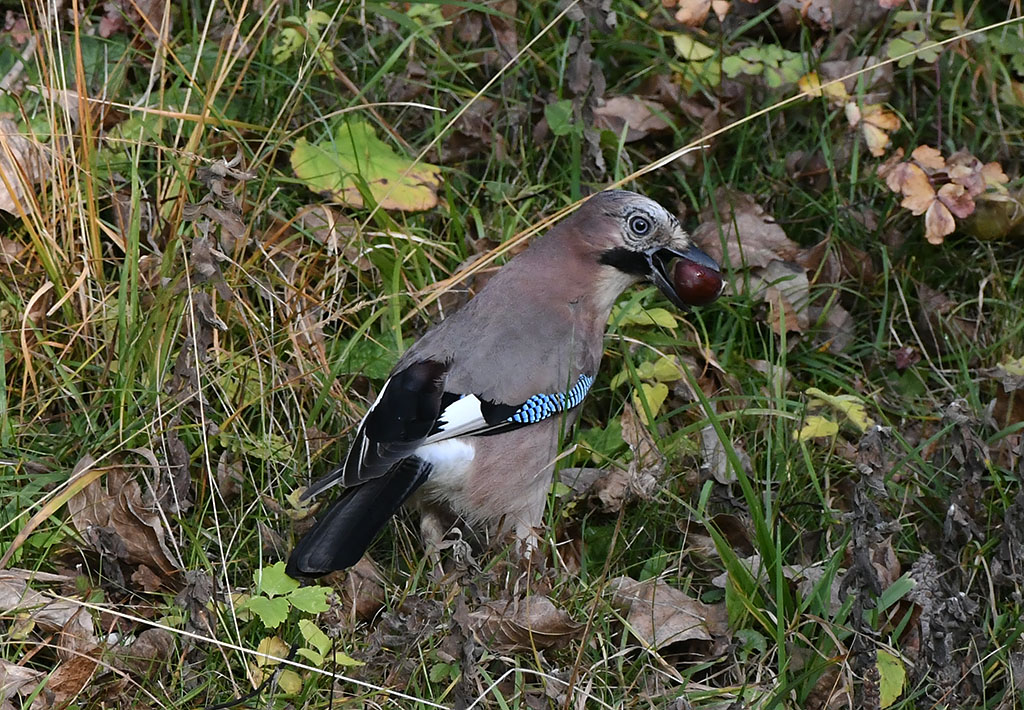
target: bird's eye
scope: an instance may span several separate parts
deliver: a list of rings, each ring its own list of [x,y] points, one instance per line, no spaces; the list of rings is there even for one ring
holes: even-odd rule
[[[651,228],[651,222],[646,217],[635,215],[629,219],[628,225],[631,231],[638,236],[644,236],[650,232]]]

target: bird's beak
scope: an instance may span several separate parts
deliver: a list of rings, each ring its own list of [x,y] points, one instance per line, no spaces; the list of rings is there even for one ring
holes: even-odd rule
[[[694,305],[705,305],[718,297],[724,285],[721,276],[721,268],[710,256],[694,245],[683,250],[667,247],[660,247],[648,250],[645,254],[649,268],[649,278],[674,305],[683,310],[687,310]],[[704,291],[711,290],[710,298],[706,292],[698,301],[689,303],[682,297],[674,282],[672,269],[676,258],[686,262],[707,274],[708,282]]]

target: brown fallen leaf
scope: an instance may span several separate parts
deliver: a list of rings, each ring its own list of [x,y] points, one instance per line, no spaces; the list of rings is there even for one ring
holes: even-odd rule
[[[117,667],[128,672],[134,677],[149,677],[160,669],[163,663],[170,659],[174,653],[176,646],[174,634],[164,629],[156,628],[149,628],[144,630],[126,647],[115,650],[114,657]]]
[[[809,248],[801,250],[795,261],[807,270],[812,285],[839,284],[844,281],[851,280],[861,284],[872,284],[878,276],[869,253],[843,242],[834,236],[830,235]]]
[[[605,476],[597,480],[591,488],[593,498],[604,512],[617,512],[627,503],[637,498],[648,499],[652,496],[665,472],[665,458],[658,448],[648,428],[644,425],[632,404],[627,402],[621,418],[623,438],[633,453],[633,458],[627,469],[614,468]]]
[[[720,22],[724,20],[731,8],[731,0],[662,0],[662,4],[669,8],[676,5],[677,9],[675,16],[676,21],[688,27],[699,27],[703,25],[712,9]]]
[[[99,664],[98,659],[88,655],[78,654],[58,664],[47,680],[47,686],[53,691],[54,707],[64,707],[76,699],[82,692],[88,688],[89,683]]]
[[[778,11],[783,17],[783,22],[791,26],[796,24],[793,20],[796,16],[801,20],[800,24],[804,24],[808,21],[812,22],[820,28],[826,30],[832,29],[833,23],[833,10],[832,6],[835,0],[781,0],[778,5]]]
[[[624,128],[626,129],[625,142],[633,142],[641,139],[652,133],[660,133],[670,130],[672,126],[666,119],[667,112],[664,106],[654,101],[625,96],[617,96],[605,100],[604,104],[593,109],[595,127],[621,135]]]
[[[184,220],[196,220],[203,216],[212,223],[221,226],[219,242],[222,252],[230,255],[234,253],[238,244],[244,244],[244,240],[247,230],[240,213],[228,208],[217,206],[214,197],[208,192],[198,203],[188,203],[183,207],[182,216]]]
[[[612,604],[625,615],[629,631],[645,645],[660,650],[672,644],[692,640],[711,642],[714,638],[727,635],[725,603],[714,605],[705,604],[658,579],[652,579],[641,582],[628,577],[618,577],[609,584],[614,593]]]
[[[764,269],[756,269],[751,272],[750,285],[769,305],[768,323],[776,333],[781,334],[783,330],[800,333],[806,331],[809,325],[809,283],[805,269],[795,264],[776,260],[771,262]]]
[[[891,354],[893,358],[894,365],[899,372],[902,372],[913,365],[920,361],[922,357],[919,351],[911,346],[903,346],[903,347],[893,350]]]
[[[579,500],[589,496],[594,485],[597,481],[606,475],[605,470],[595,467],[569,467],[558,470],[559,482],[564,484],[567,489],[563,496],[569,500]]]
[[[725,447],[712,425],[708,424],[702,429],[700,450],[702,459],[701,470],[708,472],[719,484],[726,485],[736,482],[738,477],[726,453]],[[742,466],[748,473],[752,471],[749,457],[738,442],[730,442]]]
[[[140,39],[144,37],[151,41],[158,40],[157,34],[163,25],[162,20],[166,6],[166,0],[109,0],[103,3],[103,11],[98,30],[101,37],[108,38],[116,33],[125,32]],[[171,12],[169,17],[173,18],[175,13]]]
[[[841,353],[854,342],[856,336],[854,318],[847,310],[837,303],[832,303],[827,306],[827,311],[820,306],[814,305],[807,307],[809,321],[817,325],[815,332],[814,346],[818,349],[836,354]]]
[[[63,659],[73,658],[76,654],[89,652],[99,644],[92,618],[85,608],[69,600],[57,599],[45,592],[36,590],[40,585],[58,583],[64,586],[74,586],[74,581],[71,577],[44,573],[21,569],[0,570],[0,613],[6,616],[26,615],[28,622],[37,625],[46,632],[59,634],[58,656]]]
[[[898,115],[885,109],[881,104],[863,104],[856,101],[851,101],[845,104],[845,112],[849,125],[854,128],[860,128],[870,152],[873,156],[878,157],[884,155],[890,143],[890,134],[900,128],[901,121]]]
[[[105,485],[98,480],[93,481],[68,502],[72,523],[84,540],[97,552],[132,566],[144,565],[165,579],[182,569],[168,547],[167,533],[159,511],[145,501],[139,484],[121,468],[108,469]]]
[[[42,671],[15,664],[0,658],[0,710],[15,710],[15,704],[11,701],[19,695],[22,699],[17,706],[23,710],[45,710],[54,706],[52,694],[46,687],[46,674]],[[25,697],[35,696],[30,705],[25,705]],[[42,685],[42,691],[36,693]]]
[[[13,120],[0,117],[0,209],[18,216],[21,209],[26,213],[32,213],[36,207],[32,187],[48,177],[49,171],[43,146],[30,135],[26,135]]]
[[[700,214],[701,224],[693,231],[693,240],[720,264],[727,264],[735,268],[765,267],[774,260],[794,261],[800,250],[799,246],[788,238],[783,230],[775,221],[750,195],[725,188],[718,188],[714,198]]]
[[[525,651],[564,647],[581,633],[583,625],[576,622],[564,610],[560,609],[545,595],[532,595],[519,600],[507,599],[488,602],[470,613],[469,617],[475,629],[486,642],[505,651]]]
[[[356,564],[347,571],[343,584],[342,598],[350,611],[353,623],[357,621],[366,621],[374,617],[384,605],[386,601],[383,576],[376,564],[368,555],[364,555]]]
[[[925,215],[925,236],[930,243],[938,245],[957,228],[955,218],[965,219],[975,211],[975,198],[985,194],[1005,195],[1007,178],[1000,165],[994,162],[985,164],[965,151],[959,151],[946,160],[937,149],[922,144],[912,152],[910,160],[900,162],[904,153],[900,150],[878,168],[877,173],[892,191],[904,195],[900,205],[916,216]]]
[[[501,117],[501,105],[496,101],[482,96],[463,113],[452,127],[451,131],[439,147],[427,154],[426,159],[430,161],[451,164],[463,161],[475,156],[490,153],[499,162],[506,161],[508,150],[504,136],[494,128],[494,122]]]
[[[706,523],[692,519],[680,520],[677,524],[678,529],[685,534],[686,541],[685,552],[700,561],[721,559],[709,527],[713,527],[717,532],[738,555],[749,556],[753,554],[752,535],[749,523],[732,514],[721,513],[714,516]],[[721,562],[715,562],[714,569],[721,569]]]

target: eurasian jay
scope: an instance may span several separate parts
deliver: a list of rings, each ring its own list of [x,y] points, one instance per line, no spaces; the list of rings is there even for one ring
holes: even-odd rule
[[[617,297],[631,285],[648,278],[679,308],[708,301],[707,293],[689,300],[685,287],[674,288],[669,266],[672,260],[709,280],[715,298],[722,288],[718,264],[693,244],[676,217],[654,201],[635,193],[619,190],[596,193],[585,204],[501,268],[470,302],[429,330],[403,354],[358,427],[344,464],[310,486],[301,497],[307,499],[340,482],[346,489],[298,543],[287,562],[288,575],[314,577],[354,565],[388,521],[410,497],[420,509],[424,536],[438,543],[444,530],[439,521],[456,514],[469,523],[530,541],[540,525],[555,466],[560,432],[568,431],[578,417],[580,405],[594,381],[602,355],[605,326]]]

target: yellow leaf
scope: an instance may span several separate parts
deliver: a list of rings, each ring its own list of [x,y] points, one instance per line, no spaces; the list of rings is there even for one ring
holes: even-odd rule
[[[800,441],[805,441],[815,438],[833,437],[837,434],[839,429],[838,424],[818,415],[808,416],[802,429],[798,432],[793,433],[794,439]]]
[[[365,665],[365,663],[355,659],[341,651],[336,651],[333,656],[334,664],[345,667],[359,667]]]
[[[643,403],[645,401],[653,417],[656,416],[659,412],[667,397],[669,392],[668,386],[660,382],[652,384],[646,383],[641,383],[641,392],[634,391],[633,396],[633,405],[644,425],[649,425]]]
[[[813,407],[825,404],[840,412],[855,426],[862,432],[874,425],[874,421],[868,416],[866,409],[860,398],[852,395],[829,395],[817,388],[811,387],[806,390],[806,394],[814,398],[809,402],[809,406]]]
[[[889,132],[897,130],[900,126],[901,122],[897,114],[884,109],[881,104],[871,104],[864,107],[863,114],[863,121],[871,124],[884,131]]]
[[[674,358],[663,356],[653,363],[653,379],[662,382],[669,382],[679,380],[682,376]]]
[[[1001,364],[1000,367],[1008,374],[1012,376],[1024,376],[1024,356]]]
[[[798,81],[798,87],[809,96],[817,98],[823,95],[836,104],[847,101],[849,97],[849,95],[841,81],[828,82],[823,85],[820,78],[816,72],[810,72],[802,76]]]
[[[363,195],[360,188],[365,187],[382,208],[409,211],[419,211],[433,208],[437,203],[437,189],[440,184],[440,167],[425,163],[416,163],[394,152],[389,145],[379,139],[369,123],[355,119],[342,121],[336,125],[332,136],[314,144],[301,137],[296,141],[290,160],[295,174],[312,190],[328,194],[346,205],[358,207],[363,206]]]
[[[287,657],[290,649],[279,636],[262,638],[256,649],[257,653],[262,654],[254,657],[248,664],[249,674],[249,679],[254,688],[258,687],[272,671],[272,667],[280,663],[279,659]],[[275,658],[266,658],[270,656]]]
[[[275,665],[279,663],[279,659],[287,657],[289,652],[289,646],[278,636],[272,637],[264,637],[259,643],[256,650],[258,654],[263,654],[254,657],[254,662],[259,666]],[[268,658],[265,656],[271,656],[276,658]]]
[[[843,107],[850,127],[860,126],[871,153],[877,157],[883,155],[890,140],[888,134],[900,127],[900,119],[895,113],[887,111],[879,104],[869,104],[862,107],[852,100]]]
[[[880,707],[884,709],[892,705],[902,694],[906,680],[906,669],[899,658],[880,649],[877,653],[877,666],[879,673],[879,679]]]
[[[714,55],[715,51],[713,48],[698,42],[688,35],[682,34],[677,34],[673,36],[673,43],[677,54],[685,60],[690,61],[700,61],[708,59]]]
[[[822,94],[820,78],[816,72],[810,72],[798,78],[798,88],[812,98],[819,98]]]
[[[279,674],[277,680],[278,685],[286,694],[295,695],[301,692],[303,685],[302,679],[294,670],[286,669]]]
[[[862,131],[870,153],[875,157],[880,157],[885,154],[887,148],[890,142],[890,137],[885,131],[865,121],[861,125]]]

